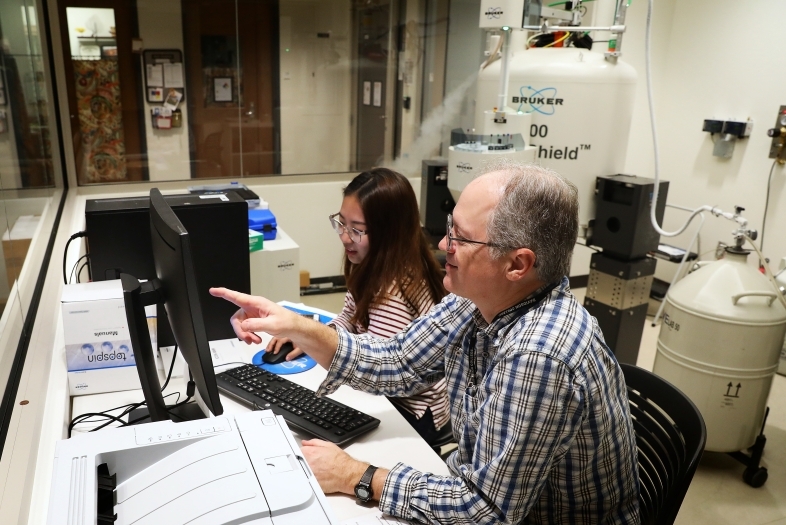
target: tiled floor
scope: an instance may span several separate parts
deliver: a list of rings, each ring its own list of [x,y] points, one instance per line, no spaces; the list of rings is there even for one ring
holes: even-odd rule
[[[676,525],[786,525],[786,376],[775,375],[769,399],[770,414],[765,429],[767,440],[762,465],[768,468],[770,478],[762,488],[752,488],[742,481],[744,466],[725,454],[706,451],[676,520]],[[656,343],[660,327],[652,327],[650,318],[644,328],[637,365],[651,370],[655,359]],[[343,293],[302,297],[304,304],[337,312],[343,307]],[[583,300],[584,289],[578,289],[573,291],[579,300]]]

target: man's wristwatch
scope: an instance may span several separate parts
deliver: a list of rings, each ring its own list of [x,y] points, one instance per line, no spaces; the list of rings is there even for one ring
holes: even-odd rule
[[[372,465],[369,465],[357,485],[355,486],[354,491],[359,503],[365,504],[369,502],[373,496],[373,492],[371,484],[373,476],[378,467]]]

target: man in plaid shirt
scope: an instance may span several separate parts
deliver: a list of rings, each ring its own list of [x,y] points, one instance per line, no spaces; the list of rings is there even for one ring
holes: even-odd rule
[[[399,463],[390,471],[357,461],[336,446],[320,440],[305,440],[302,450],[325,492],[353,493],[361,478],[370,480],[370,489],[359,494],[379,501],[379,509],[389,514],[426,523],[477,524],[556,523],[575,524],[639,524],[636,448],[623,375],[596,322],[570,293],[567,276],[578,229],[577,189],[554,172],[538,167],[506,163],[497,165],[467,186],[448,221],[448,231],[440,246],[447,251],[445,286],[452,294],[392,339],[381,340],[331,329],[306,320],[266,300],[222,289],[210,290],[242,307],[231,320],[238,336],[249,343],[260,343],[257,330],[288,337],[329,371],[319,391],[328,394],[343,384],[385,396],[410,395],[445,376],[447,381],[453,429],[459,447],[447,460],[452,476],[436,476]]]

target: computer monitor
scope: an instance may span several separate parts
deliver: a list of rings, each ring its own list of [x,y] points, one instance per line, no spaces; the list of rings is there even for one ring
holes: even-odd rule
[[[187,231],[163,197],[159,190],[154,188],[150,192],[150,230],[156,273],[156,278],[143,282],[128,274],[121,274],[127,320],[137,368],[151,421],[158,421],[170,419],[161,391],[145,315],[144,306],[164,303],[178,348],[187,364],[196,388],[197,398],[209,412],[215,415],[223,413],[216,382],[208,340],[205,329],[189,235]]]

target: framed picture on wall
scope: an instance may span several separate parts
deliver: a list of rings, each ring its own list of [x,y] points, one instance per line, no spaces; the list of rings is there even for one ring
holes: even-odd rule
[[[214,77],[213,81],[214,93],[214,102],[233,102],[233,92],[232,85],[233,79],[230,77]]]

